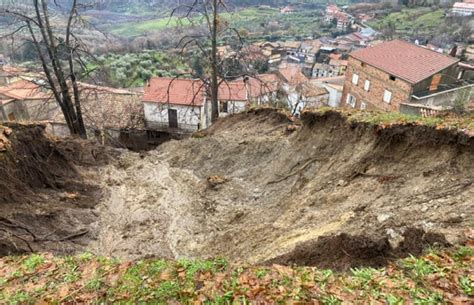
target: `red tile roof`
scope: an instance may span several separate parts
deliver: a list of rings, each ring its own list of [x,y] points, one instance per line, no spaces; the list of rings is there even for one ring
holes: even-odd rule
[[[405,41],[399,40],[394,40],[385,42],[372,47],[355,51],[350,54],[350,56],[384,71],[412,83],[417,83],[458,62],[459,60],[455,58],[435,52]]]
[[[165,78],[152,78],[147,86],[145,86],[145,91],[143,99],[144,102],[168,103],[177,105],[202,106],[204,102],[205,92],[205,88],[203,82],[199,80],[187,79]]]
[[[234,81],[232,82],[224,82],[220,84],[219,89],[219,100],[224,101],[247,101],[247,90],[243,81]]]
[[[285,81],[291,85],[294,86],[300,85],[308,80],[306,76],[301,72],[301,68],[298,66],[288,66],[288,67],[280,69],[279,72]]]
[[[9,97],[10,99],[21,100],[46,100],[52,98],[52,94],[45,92],[43,88],[39,85],[31,81],[27,80],[20,80],[6,86],[0,87],[0,94]]]
[[[275,92],[279,89],[280,83],[280,79],[277,75],[273,74],[261,74],[256,77],[252,77],[248,79],[247,83],[250,97],[255,98],[271,93]]]

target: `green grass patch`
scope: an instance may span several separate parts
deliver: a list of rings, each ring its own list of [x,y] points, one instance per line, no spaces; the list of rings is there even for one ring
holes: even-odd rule
[[[472,297],[473,285],[470,272],[474,266],[473,248],[466,246],[450,250],[432,251],[421,257],[412,256],[380,269],[361,267],[342,273],[310,267],[262,266],[246,266],[229,264],[224,260],[195,260],[183,259],[176,261],[152,259],[126,263],[120,263],[115,260],[86,254],[70,257],[50,257],[41,259],[38,255],[16,258],[9,257],[0,259],[0,304],[27,304],[45,300],[49,303],[60,303],[66,301],[70,303],[99,304],[168,304],[172,303],[189,304],[197,303],[204,304],[306,303],[333,304],[351,303],[358,304],[436,304],[447,303],[457,296]],[[39,272],[13,274],[12,270],[27,270]],[[442,279],[451,284],[440,285]]]

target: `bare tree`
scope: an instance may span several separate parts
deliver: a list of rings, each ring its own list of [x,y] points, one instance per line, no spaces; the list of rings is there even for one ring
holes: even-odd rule
[[[181,5],[175,8],[170,17],[176,16],[180,19],[184,19],[193,26],[200,26],[204,25],[205,29],[204,33],[184,36],[181,40],[179,44],[182,50],[192,46],[197,47],[203,59],[208,61],[210,68],[209,74],[205,74],[201,77],[205,84],[208,85],[211,102],[211,121],[214,122],[219,117],[219,106],[218,104],[219,88],[222,83],[226,81],[227,76],[221,69],[223,60],[218,53],[218,45],[219,41],[222,37],[230,32],[239,38],[237,39],[242,43],[240,36],[237,30],[231,27],[227,21],[222,18],[221,13],[228,11],[227,1],[223,0],[193,0],[192,3]]]
[[[86,131],[82,114],[80,94],[78,86],[78,68],[85,68],[83,57],[89,54],[86,46],[78,37],[75,32],[84,25],[79,13],[80,9],[86,7],[76,0],[64,1],[32,0],[31,5],[11,4],[0,7],[0,15],[9,18],[12,29],[7,35],[13,39],[20,37],[32,43],[40,61],[48,86],[60,108],[71,134],[86,138]]]

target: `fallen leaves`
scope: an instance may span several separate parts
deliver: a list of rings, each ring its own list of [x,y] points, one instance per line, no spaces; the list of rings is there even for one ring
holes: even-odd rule
[[[28,274],[26,267],[29,257],[7,258],[0,259],[0,303],[7,303],[14,298],[20,298],[27,303],[47,304],[57,302],[96,303],[112,303],[118,301],[124,301],[129,303],[152,302],[172,304],[240,303],[255,304],[318,304],[325,303],[336,304],[340,302],[344,304],[361,303],[381,304],[396,303],[398,299],[408,303],[422,302],[424,299],[455,304],[471,304],[473,295],[467,295],[474,276],[474,248],[465,246],[449,251],[430,253],[420,258],[410,257],[398,263],[389,264],[385,269],[358,268],[350,273],[336,274],[329,270],[321,270],[311,267],[293,267],[278,265],[263,267],[230,267],[220,261],[193,262],[149,261],[119,263],[90,255],[74,258],[64,258],[44,255],[44,263]],[[71,269],[72,265],[78,272],[78,278],[71,282],[64,282],[64,278]],[[429,271],[417,270],[429,266]]]

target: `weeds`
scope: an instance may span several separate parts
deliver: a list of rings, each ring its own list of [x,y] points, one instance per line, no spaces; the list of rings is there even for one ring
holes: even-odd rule
[[[23,266],[28,272],[32,272],[36,270],[37,267],[45,263],[45,259],[42,255],[38,254],[34,254],[32,255],[24,261]]]
[[[321,300],[324,305],[338,305],[342,304],[341,300],[336,297],[337,296],[331,295],[325,295],[327,296],[323,296]]]
[[[199,300],[199,304],[240,304],[273,303],[279,304],[315,302],[325,304],[358,303],[381,303],[393,305],[410,304],[438,304],[450,302],[453,296],[473,297],[473,283],[468,273],[473,267],[473,251],[467,247],[462,247],[452,251],[441,250],[435,253],[431,251],[424,257],[409,257],[389,266],[385,269],[363,268],[355,268],[346,273],[335,273],[330,270],[319,270],[308,267],[293,268],[278,266],[256,267],[228,266],[227,262],[220,260],[203,261],[181,260],[177,262],[161,260],[144,260],[113,268],[117,262],[103,258],[98,258],[90,254],[82,254],[75,257],[54,258],[48,259],[48,265],[38,254],[22,258],[0,258],[0,304],[27,304],[39,300],[45,300],[49,303],[56,303],[64,297],[64,287],[70,292],[82,287],[73,297],[87,304],[167,304],[171,303],[192,304]],[[87,281],[83,280],[81,271],[90,268],[91,261],[98,265],[95,276]],[[440,285],[439,279],[446,281],[457,281],[449,285]],[[38,270],[41,266],[41,272],[33,273],[26,270]]]
[[[462,290],[466,295],[470,296],[474,296],[474,284],[468,276],[461,276],[459,280],[459,284]]]

